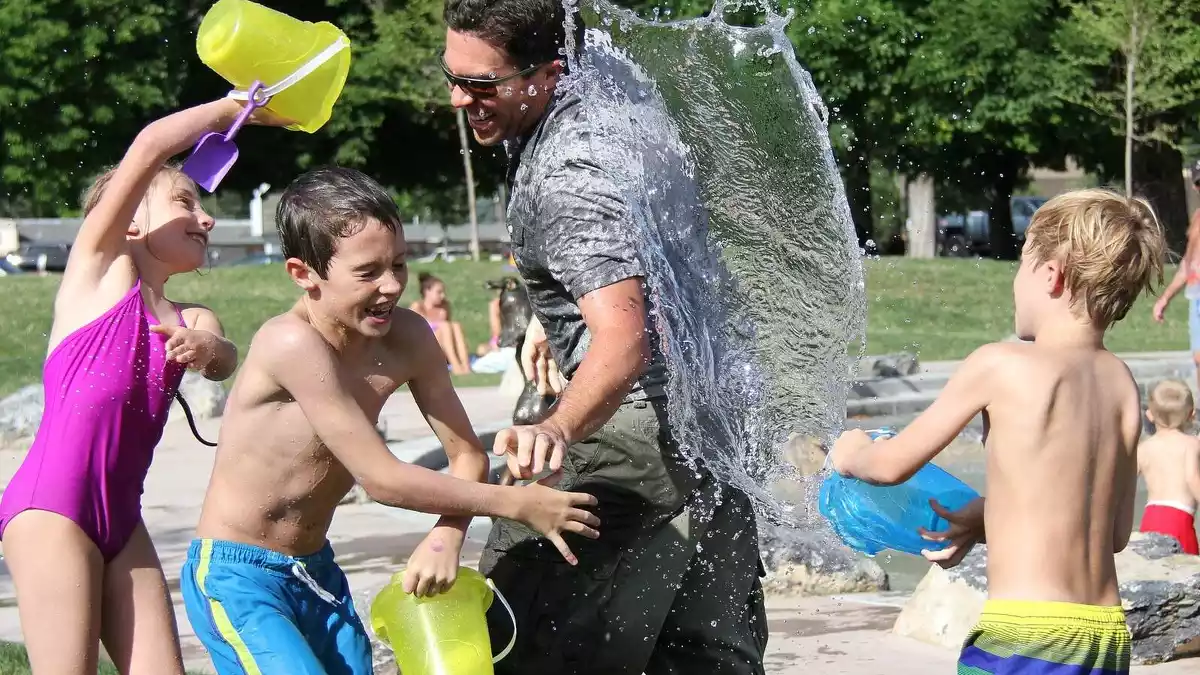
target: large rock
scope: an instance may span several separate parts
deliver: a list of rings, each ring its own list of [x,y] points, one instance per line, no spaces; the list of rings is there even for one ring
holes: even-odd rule
[[[41,419],[44,405],[43,387],[40,383],[26,386],[0,401],[0,442],[11,443],[31,438],[35,435]]]
[[[763,582],[764,592],[776,596],[824,595],[889,590],[889,579],[879,564],[844,547],[821,520],[803,528],[782,527],[759,519],[761,555],[767,575]],[[783,450],[783,458],[796,469],[797,475],[770,486],[773,493],[788,502],[814,507],[815,492],[826,456],[818,439],[794,433]]]
[[[829,534],[788,529],[760,521],[759,526],[762,559],[767,575],[763,582],[764,593],[777,596],[828,595],[889,590],[888,575],[875,561],[865,558],[838,544]]]
[[[1162,535],[1134,533],[1128,548],[1116,556],[1122,603],[1133,639],[1133,660],[1135,664],[1152,664],[1200,654],[1200,557],[1179,554],[1178,542]],[[986,546],[979,546],[951,571],[932,566],[898,617],[893,629],[895,633],[957,650],[977,620],[986,597]]]
[[[228,392],[222,383],[209,380],[191,369],[185,372],[179,390],[196,419],[210,419],[222,416],[228,396]],[[172,415],[183,415],[177,400],[172,406]]]
[[[518,362],[514,359],[505,372],[498,387],[501,394],[506,397],[511,398],[515,400],[524,390],[526,381]]]
[[[854,362],[851,367],[851,375],[854,380],[890,377],[900,377],[914,375],[920,371],[920,364],[916,355],[908,352],[900,352],[900,353],[875,356],[866,356]]]

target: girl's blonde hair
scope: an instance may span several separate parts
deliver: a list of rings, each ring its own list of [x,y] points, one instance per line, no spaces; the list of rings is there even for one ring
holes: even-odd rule
[[[98,205],[118,167],[114,165],[106,169],[98,176],[84,193],[81,201],[84,218]],[[190,182],[190,178],[183,173],[179,164],[173,162],[165,164],[157,173],[154,180],[157,181],[162,175],[168,175],[173,179],[182,177]]]
[[[1075,303],[1079,303],[1095,325],[1105,329],[1124,317],[1141,292],[1163,282],[1163,261],[1167,248],[1162,228],[1150,204],[1144,199],[1127,197],[1111,190],[1098,188],[1074,191],[1059,195],[1045,203],[1034,215],[1026,233],[1028,251],[1038,262],[1057,261],[1062,265],[1065,285]]]

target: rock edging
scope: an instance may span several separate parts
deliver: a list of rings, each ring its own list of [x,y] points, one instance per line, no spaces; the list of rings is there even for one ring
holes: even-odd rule
[[[1200,655],[1200,556],[1181,555],[1177,541],[1161,535],[1134,533],[1129,546],[1116,557],[1122,603],[1133,640],[1133,663],[1147,665]],[[986,597],[986,546],[979,546],[957,567],[947,571],[933,565],[902,610],[893,627],[893,633],[957,650],[978,619]]]

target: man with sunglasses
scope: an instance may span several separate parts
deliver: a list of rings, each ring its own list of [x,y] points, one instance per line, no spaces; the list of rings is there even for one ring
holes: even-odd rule
[[[442,63],[452,104],[464,110],[477,142],[487,147],[504,143],[509,159],[510,202],[507,219],[514,257],[536,315],[525,341],[537,373],[553,358],[565,382],[553,383],[561,395],[547,418],[537,425],[514,426],[496,435],[495,451],[507,454],[512,475],[524,481],[547,471],[561,473],[560,487],[597,496],[600,539],[564,536],[577,559],[568,565],[549,542],[515,522],[496,520],[479,566],[505,596],[517,616],[516,648],[496,666],[500,675],[662,675],[693,671],[711,675],[760,675],[767,636],[756,526],[749,499],[702,468],[689,467],[675,442],[666,413],[666,369],[647,309],[647,272],[634,231],[632,200],[664,222],[679,222],[681,231],[704,233],[703,207],[680,207],[679,192],[697,193],[694,181],[683,173],[684,162],[638,154],[648,139],[617,138],[593,125],[577,93],[557,86],[566,71],[564,9],[559,0],[445,0],[444,17],[448,29]],[[598,143],[608,155],[656,164],[645,169],[661,180],[652,194],[627,194],[593,151]],[[494,609],[489,614],[490,635],[498,652],[512,635],[508,614]],[[573,44],[584,45],[583,25],[576,15]]]

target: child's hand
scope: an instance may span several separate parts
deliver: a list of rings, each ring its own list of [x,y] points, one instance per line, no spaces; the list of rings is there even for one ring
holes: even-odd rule
[[[949,528],[941,532],[933,532],[922,528],[918,531],[925,539],[936,542],[947,541],[951,542],[946,548],[937,551],[925,550],[921,552],[924,557],[945,569],[957,566],[976,544],[984,540],[984,498],[980,497],[972,501],[960,510],[953,512],[948,511],[935,499],[930,499],[930,504],[935,512],[949,523]]]
[[[863,449],[870,446],[872,441],[869,435],[861,429],[851,429],[843,432],[834,444],[830,457],[834,470],[844,476],[853,477],[850,467],[854,466],[856,455]]]
[[[191,329],[181,325],[176,326],[160,324],[149,327],[152,332],[169,336],[165,346],[167,359],[198,371],[204,371],[216,357],[220,338],[210,331]]]
[[[217,130],[224,133],[233,122],[242,112],[248,102],[226,97],[214,103],[222,107],[222,119]],[[294,121],[282,117],[264,107],[259,107],[253,111],[246,121],[248,125],[270,126],[281,127],[291,125]]]
[[[555,490],[548,486],[562,478],[556,473],[526,486],[511,488],[520,500],[514,519],[525,523],[545,536],[553,543],[569,564],[575,565],[578,561],[561,536],[565,532],[572,532],[591,539],[597,539],[600,533],[595,529],[601,525],[597,515],[578,507],[597,505],[596,496],[583,493],[572,493]]]
[[[460,529],[449,527],[435,527],[414,551],[408,561],[403,581],[403,591],[421,597],[432,597],[449,590],[456,580],[464,534]]]

